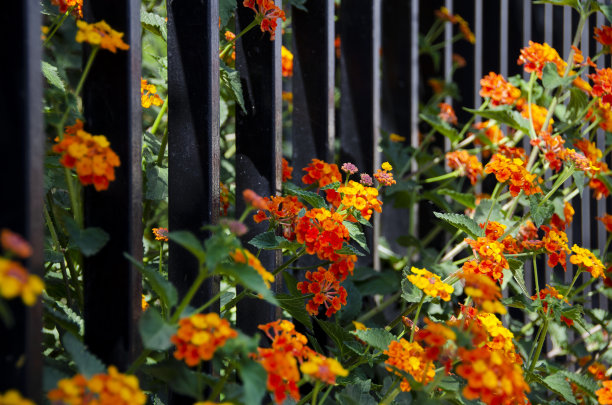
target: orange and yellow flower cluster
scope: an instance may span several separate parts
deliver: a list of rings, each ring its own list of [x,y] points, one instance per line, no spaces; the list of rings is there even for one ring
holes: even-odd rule
[[[408,275],[407,279],[418,288],[424,292],[425,294],[435,298],[438,297],[445,301],[449,301],[454,288],[450,285],[442,282],[440,276],[432,273],[425,269],[419,269],[412,266],[411,271],[415,275]]]
[[[157,93],[157,89],[155,85],[148,83],[146,79],[141,79],[141,104],[143,108],[149,108],[153,105],[157,106],[161,106],[164,102],[161,98]]]
[[[491,72],[480,80],[481,89],[480,92],[480,96],[484,98],[490,98],[491,102],[491,105],[495,106],[504,105],[513,105],[518,101],[521,95],[521,90],[507,82],[505,78],[502,75]]]
[[[509,181],[509,191],[513,197],[517,197],[521,190],[528,196],[534,194],[543,192],[539,185],[542,181],[536,174],[529,173],[525,168],[526,162],[520,159],[510,159],[500,154],[495,154],[485,168],[485,173],[494,173],[498,182],[503,183]]]
[[[449,167],[454,170],[458,170],[462,176],[464,175],[468,177],[472,185],[476,184],[478,177],[482,175],[483,169],[482,163],[479,162],[477,156],[470,155],[465,149],[446,153],[446,162]]]
[[[408,373],[414,378],[414,380],[425,385],[431,381],[435,375],[435,365],[426,355],[425,349],[418,342],[410,342],[402,338],[398,341],[392,341],[387,349],[382,353],[389,357],[385,363],[387,370],[401,377],[403,376],[398,370]],[[403,378],[400,384],[400,389],[405,392],[410,391],[411,387],[407,379]]]
[[[19,391],[15,390],[9,390],[2,394],[0,392],[0,405],[36,405],[33,401],[23,397]]]
[[[274,282],[274,275],[269,272],[264,268],[259,259],[246,249],[237,249],[233,252],[229,254],[235,262],[242,263],[246,264],[256,270],[257,272],[262,278],[267,287],[270,287],[270,283]]]
[[[78,18],[82,18],[83,16],[82,10],[83,4],[83,0],[51,0],[51,4],[59,7],[60,13],[65,13],[70,10],[72,15]]]
[[[94,46],[98,46],[103,49],[116,53],[117,49],[124,50],[129,50],[129,45],[122,40],[124,34],[114,30],[103,20],[95,23],[90,24],[80,19],[77,23],[78,30],[76,37],[76,41],[80,43],[86,42]]]
[[[22,259],[28,258],[32,252],[31,246],[19,235],[7,229],[3,229],[0,233],[0,243],[4,251],[4,257],[0,256],[0,297],[8,300],[20,297],[25,305],[31,306],[35,304],[38,298],[45,288],[44,283],[40,277],[29,273],[20,262],[12,259],[15,256]]]
[[[83,130],[83,121],[77,120],[76,124],[72,126],[66,127],[65,133],[63,139],[56,138],[57,144],[53,146],[53,151],[62,155],[59,162],[64,166],[70,169],[75,168],[77,174],[79,179],[84,186],[93,184],[97,191],[106,190],[110,182],[115,179],[115,173],[114,168],[120,165],[119,156],[110,148],[110,144],[105,136],[101,135],[93,135]]]
[[[47,396],[51,403],[82,405],[96,404],[103,405],[145,405],[147,398],[140,388],[138,379],[132,375],[127,375],[119,373],[115,366],[109,366],[107,374],[97,374],[88,379],[80,374],[68,379],[63,379],[58,382],[57,388],[50,391]]]
[[[210,313],[208,314],[197,314],[184,318],[179,321],[179,328],[176,334],[171,337],[171,342],[175,344],[176,348],[173,356],[178,360],[184,360],[188,366],[197,366],[202,360],[207,361],[211,359],[217,349],[225,345],[226,341],[237,336],[237,332],[231,328],[229,322],[225,319],[221,319],[217,313]]]
[[[277,26],[277,19],[286,20],[285,12],[277,6],[276,6],[273,0],[244,0],[243,4],[244,6],[252,9],[256,14],[255,19],[258,23],[262,32],[268,31],[270,34],[270,40],[274,40]]]

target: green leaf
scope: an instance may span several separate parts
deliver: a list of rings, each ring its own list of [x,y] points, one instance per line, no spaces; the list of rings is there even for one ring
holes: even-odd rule
[[[407,279],[403,279],[401,283],[402,293],[401,297],[407,302],[412,303],[419,303],[424,293],[420,289],[413,284]]]
[[[459,134],[456,129],[451,127],[448,123],[442,120],[436,115],[422,113],[419,116],[420,118],[432,126],[432,128],[444,136],[448,138],[453,143],[459,140]]]
[[[336,394],[336,399],[338,404],[343,405],[375,405],[379,403],[369,394],[369,389],[365,390],[359,385],[355,384],[351,384],[346,386],[343,390]]]
[[[300,295],[296,296],[292,296],[287,294],[276,294],[275,298],[279,303],[280,307],[286,311],[295,319],[311,330],[313,327],[311,319],[309,314],[305,308],[304,297]]]
[[[572,173],[573,179],[576,185],[579,190],[579,194],[582,195],[585,185],[585,173],[582,171],[577,170]]]
[[[238,371],[244,387],[243,398],[243,403],[248,404],[259,404],[266,393],[266,384],[267,374],[263,367],[258,363],[254,361],[246,361],[238,363]]]
[[[176,231],[168,233],[168,239],[178,244],[190,252],[202,263],[206,260],[206,251],[203,249],[202,244],[191,232],[185,231]]]
[[[342,183],[338,182],[334,182],[320,188],[320,190],[325,190],[332,189],[336,190],[340,187]]]
[[[85,345],[76,337],[70,333],[66,333],[63,337],[62,341],[65,349],[70,355],[76,366],[79,373],[83,374],[87,378],[89,378],[96,374],[103,373],[107,370],[102,361],[88,351]]]
[[[166,323],[154,307],[150,307],[142,315],[139,322],[139,331],[145,348],[153,350],[167,350],[172,344],[170,340],[171,336],[176,333],[176,326]]]
[[[354,341],[355,337],[343,328],[336,324],[328,321],[324,321],[317,318],[315,318],[317,322],[326,334],[334,340],[336,347],[340,350],[341,354],[344,350],[344,341]]]
[[[239,72],[229,67],[220,60],[220,81],[221,85],[228,89],[245,114],[246,112]]]
[[[609,23],[612,23],[612,5],[608,5],[600,3],[599,2],[598,7],[600,12],[602,12],[607,19]],[[578,0],[573,0],[576,1]]]
[[[483,235],[483,231],[478,224],[472,219],[464,215],[460,214],[451,213],[443,214],[445,213],[434,212],[434,215],[438,218],[443,220],[447,222],[451,225],[464,232],[472,238],[476,238]]]
[[[527,290],[524,278],[524,263],[521,261],[516,259],[508,258],[507,260],[514,279],[517,283],[519,287],[526,297],[530,298],[530,295]]]
[[[534,1],[534,4],[544,4],[546,3],[561,6],[570,6],[576,9],[576,10],[580,10],[578,0],[537,0],[539,1]]]
[[[547,201],[541,204],[542,198],[539,194],[534,194],[529,197],[529,203],[530,207],[531,217],[536,227],[540,226],[544,223],[549,220],[554,212],[554,206],[551,201]]]
[[[297,196],[299,199],[315,208],[327,208],[327,204],[324,198],[318,194],[310,191],[303,190],[292,183],[287,182],[283,184],[285,192],[290,195]]]
[[[547,63],[543,69],[542,76],[542,83],[545,89],[551,90],[556,88],[560,86],[564,87],[570,84],[574,80],[576,76],[570,76],[563,78],[558,74],[557,68],[556,64],[552,63]]]
[[[500,124],[504,124],[521,131],[525,133],[529,133],[529,122],[516,111],[512,111],[509,107],[498,107],[485,110],[470,109],[464,107],[464,110],[476,115],[478,115],[488,119],[496,121]]]
[[[378,328],[372,328],[365,330],[358,330],[351,332],[359,338],[377,349],[381,351],[387,350],[390,343],[396,339],[392,334],[384,329]]]
[[[370,251],[368,247],[365,235],[359,225],[349,221],[343,221],[343,225],[348,229],[350,238],[359,244],[365,251],[369,253]]]
[[[158,201],[165,200],[168,195],[168,168],[160,167],[153,163],[147,164],[146,173],[146,187],[145,200]]]
[[[591,378],[585,375],[579,374],[574,373],[569,371],[561,370],[559,373],[575,384],[579,387],[586,393],[592,397],[595,397],[595,393],[599,388],[598,384]]]
[[[88,257],[98,253],[106,244],[110,238],[108,233],[101,228],[96,227],[92,227],[84,229],[80,229],[76,223],[70,218],[66,218],[65,221],[66,228],[70,236],[70,245],[76,247],[84,255]]]
[[[141,263],[126,253],[124,253],[124,256],[135,265],[136,269],[140,271],[143,277],[149,284],[153,290],[166,306],[166,307],[170,308],[177,304],[178,300],[178,294],[176,289],[173,284],[164,278],[164,276],[159,273],[156,266],[146,266]]]
[[[198,389],[199,384],[198,383],[197,373],[188,369],[184,364],[174,359],[170,359],[161,363],[143,367],[143,370],[154,377],[168,384],[172,391],[188,396],[195,399],[199,398],[201,394]]]
[[[556,374],[550,375],[542,380],[545,386],[552,391],[560,395],[567,401],[573,404],[577,404],[570,385],[563,374],[557,373]]]
[[[360,211],[355,210],[352,215],[356,218],[359,223],[365,226],[372,227],[372,225],[368,220],[363,217]]]
[[[308,11],[306,7],[303,5],[305,4],[307,0],[289,0],[289,4],[294,7],[303,11]]]
[[[166,20],[157,14],[148,12],[142,7],[140,18],[142,27],[148,31],[160,37],[165,41],[167,41],[167,27]]]
[[[475,203],[475,195],[472,193],[461,193],[454,190],[448,189],[440,189],[435,192],[441,195],[450,197],[452,199],[469,208],[475,209]]]
[[[41,67],[42,73],[46,79],[47,79],[48,83],[61,90],[65,92],[65,86],[63,82],[58,73],[58,68],[44,61],[42,61],[42,65]]]
[[[365,254],[357,249],[357,248],[349,244],[345,243],[342,248],[336,251],[337,254],[350,255],[365,256]]]
[[[285,238],[281,236],[277,236],[274,231],[269,231],[258,235],[249,241],[249,245],[250,244],[258,249],[270,250],[287,248],[290,249],[295,250],[295,248],[301,246],[301,244],[291,242]]]
[[[236,6],[236,1],[232,0],[219,0],[219,16],[221,20],[221,27],[225,26],[228,22],[228,21],[232,16],[235,10]]]
[[[274,305],[279,305],[272,292],[266,285],[262,277],[256,270],[249,266],[241,263],[236,263],[232,264],[225,264],[217,266],[214,273],[221,273],[233,277],[238,283],[262,296],[265,300]]]

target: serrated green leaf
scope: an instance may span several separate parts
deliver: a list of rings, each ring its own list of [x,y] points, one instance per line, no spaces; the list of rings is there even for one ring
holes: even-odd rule
[[[365,254],[357,249],[357,248],[349,244],[345,243],[342,248],[336,251],[337,254],[350,255],[365,256]]]
[[[176,326],[166,323],[154,307],[150,307],[142,315],[139,322],[139,331],[145,348],[153,350],[167,350],[172,344],[170,340],[171,336],[176,333]]]
[[[166,20],[157,14],[148,12],[142,7],[140,18],[142,27],[148,31],[160,37],[165,41],[167,41],[167,27]]]
[[[190,252],[202,263],[206,260],[206,251],[203,249],[202,244],[191,232],[185,231],[176,231],[168,233],[169,240],[178,244]]]
[[[273,294],[266,285],[261,275],[256,270],[249,266],[241,263],[235,263],[233,264],[226,264],[218,265],[215,270],[215,273],[227,275],[232,277],[240,284],[256,293],[261,295],[263,299],[274,305],[279,305]]]
[[[66,333],[62,340],[63,345],[65,349],[70,355],[76,366],[78,371],[87,378],[89,378],[96,374],[103,373],[107,370],[102,361],[88,351],[85,345],[76,337],[70,333]]]
[[[602,12],[607,19],[609,23],[612,23],[612,5],[610,5],[599,3],[598,8],[599,6],[599,11]],[[574,0],[576,1],[578,0]]]
[[[542,380],[547,388],[556,393],[560,395],[567,401],[573,404],[577,404],[570,385],[567,381],[564,375],[557,373],[548,376]]]
[[[483,235],[483,231],[478,224],[472,219],[466,216],[461,214],[450,213],[446,213],[433,212],[436,217],[445,221],[451,225],[464,232],[472,238],[477,238]]]
[[[84,229],[80,229],[76,223],[70,218],[66,218],[65,221],[66,228],[70,236],[70,246],[75,247],[85,256],[89,257],[99,252],[106,244],[110,238],[109,234],[101,228],[96,227],[92,227]]]
[[[475,202],[475,195],[472,193],[461,193],[454,190],[448,189],[440,189],[436,191],[439,195],[447,196],[465,206],[473,209],[476,207]]]
[[[368,220],[363,217],[360,211],[355,210],[352,215],[356,218],[359,223],[363,225],[368,227],[372,227],[372,225]]]
[[[41,68],[43,76],[47,79],[48,83],[61,90],[65,92],[65,86],[58,73],[58,68],[42,60],[42,62]]]
[[[188,369],[184,364],[174,359],[172,359],[156,364],[143,367],[144,372],[168,384],[172,391],[188,396],[195,399],[199,398],[201,394],[198,389],[198,380],[197,373]]]
[[[297,197],[304,202],[310,205],[314,208],[326,208],[327,206],[325,199],[318,194],[310,191],[303,190],[292,183],[287,182],[283,184],[286,193]]]
[[[530,208],[531,218],[536,226],[537,227],[541,226],[544,223],[549,220],[554,212],[554,206],[551,201],[546,201],[540,205],[542,198],[539,194],[534,194],[529,197],[529,202]]]
[[[303,11],[308,11],[306,7],[303,5],[305,4],[307,0],[289,0],[289,4],[294,7]]]
[[[238,371],[244,387],[243,398],[243,403],[248,404],[260,404],[266,392],[266,384],[267,374],[264,368],[258,363],[254,361],[246,361],[238,363]]]
[[[552,63],[547,63],[544,67],[542,73],[542,83],[545,89],[551,90],[556,88],[560,86],[564,87],[568,85],[574,80],[576,76],[570,76],[563,78],[559,76],[556,64]]]
[[[378,328],[372,328],[365,330],[357,330],[350,333],[356,335],[360,339],[381,351],[387,350],[390,343],[397,339],[392,334],[384,329]]]
[[[315,318],[316,321],[326,334],[333,339],[337,347],[340,351],[342,355],[344,351],[345,346],[343,342],[348,341],[354,341],[354,336],[352,335],[343,328],[336,324],[328,321],[325,321]]]
[[[304,297],[300,295],[296,296],[285,294],[276,294],[275,297],[279,303],[280,307],[286,311],[295,319],[311,330],[313,328],[311,319],[309,314],[305,307]]]
[[[146,173],[146,188],[145,199],[152,201],[161,201],[166,199],[168,195],[168,168],[160,167],[153,163],[147,164]]]
[[[320,188],[320,190],[325,190],[332,189],[337,190],[339,186],[343,183],[338,182],[334,182]]]
[[[530,297],[530,295],[527,290],[524,278],[524,263],[518,259],[508,258],[507,260],[514,279],[525,296]]]
[[[365,251],[369,253],[370,251],[368,247],[365,235],[362,230],[360,226],[352,222],[348,221],[343,221],[343,225],[347,228],[350,238],[359,244]]]
[[[513,111],[507,107],[499,107],[483,110],[464,108],[463,109],[473,114],[481,116],[488,119],[496,121],[500,124],[504,124],[521,131],[525,133],[529,133],[529,122],[516,111]]]
[[[547,4],[545,3],[561,6],[570,6],[576,9],[577,10],[579,10],[579,5],[578,0],[538,0],[533,2],[535,3],[533,4]]]
[[[401,297],[407,302],[411,303],[415,303],[420,302],[423,295],[423,292],[415,286],[407,279],[403,279],[401,283],[402,293]]]
[[[585,175],[583,171],[578,171],[578,170],[573,172],[572,176],[575,183],[579,191],[579,194],[582,195],[585,185]]]
[[[276,235],[274,231],[269,231],[258,235],[249,241],[249,245],[250,244],[258,249],[270,250],[286,248],[295,247],[293,243],[281,236]]]
[[[336,394],[336,400],[339,405],[376,405],[378,402],[372,397],[368,391],[364,390],[359,385],[351,384],[346,386],[343,390]]]
[[[594,398],[595,397],[595,393],[599,388],[598,384],[591,378],[585,375],[579,374],[565,370],[561,370],[559,373],[575,384],[579,387],[586,393],[590,396]]]
[[[226,25],[233,14],[236,7],[236,0],[219,0],[219,17],[221,20],[221,27]]]
[[[146,266],[135,259],[126,253],[123,255],[134,264],[136,268],[140,271],[144,279],[146,280],[153,290],[166,306],[168,308],[170,308],[177,304],[178,300],[178,294],[176,289],[172,283],[164,278],[164,276],[160,274],[155,266]]]
[[[227,88],[241,108],[246,115],[246,112],[239,72],[229,67],[220,60],[220,81],[221,85]]]
[[[430,125],[438,132],[449,139],[453,143],[459,140],[459,134],[456,129],[451,127],[449,124],[442,120],[437,116],[423,113],[418,116]]]

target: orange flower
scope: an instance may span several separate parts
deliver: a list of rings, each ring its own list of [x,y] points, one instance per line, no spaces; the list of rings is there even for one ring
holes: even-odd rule
[[[595,97],[601,97],[601,99],[604,104],[608,103],[612,103],[612,68],[606,68],[604,69],[596,69],[596,73],[589,75],[589,79],[590,78],[594,81],[593,85],[592,94]]]
[[[166,228],[161,227],[159,228],[153,228],[152,231],[155,236],[155,240],[156,240],[164,242],[168,242],[168,229]]]
[[[237,249],[233,252],[229,254],[235,262],[242,263],[246,264],[256,270],[257,272],[262,278],[267,287],[269,288],[271,283],[275,281],[274,275],[266,270],[261,263],[259,259],[246,249]]]
[[[494,145],[498,145],[503,139],[504,135],[498,125],[496,125],[494,121],[487,120],[489,121],[484,121],[474,124],[473,127],[478,130],[481,130],[489,141]],[[483,141],[477,136],[474,141],[474,145],[484,145]],[[483,150],[483,156],[487,156],[490,154],[489,150]]]
[[[521,49],[518,64],[520,65],[524,64],[524,69],[527,73],[536,72],[539,79],[541,79],[544,66],[548,63],[554,63],[557,67],[559,75],[563,75],[566,65],[565,61],[561,58],[556,50],[548,45],[547,43],[541,44],[531,41],[529,41],[529,46]]]
[[[603,381],[603,387],[595,392],[598,398],[598,403],[601,404],[605,404],[607,405],[612,404],[612,380],[606,380],[608,381]]]
[[[507,82],[502,75],[491,72],[480,80],[481,89],[480,92],[480,96],[484,98],[490,98],[492,106],[507,105],[513,105],[519,98],[522,92],[518,88]]]
[[[601,221],[604,225],[607,231],[608,232],[612,232],[612,215],[605,213],[603,217],[597,217],[596,219]]]
[[[482,175],[483,168],[481,163],[478,161],[478,157],[471,155],[464,149],[446,153],[446,162],[449,168],[460,171],[460,174],[468,177],[472,185],[476,184],[478,177]]]
[[[537,300],[539,295],[539,300],[544,300],[548,296],[560,300],[562,300],[568,303],[568,300],[553,287],[547,284],[545,289],[540,290],[539,294],[531,296],[532,300]],[[564,322],[569,327],[573,326],[574,321],[562,315],[561,314],[560,320]],[[548,314],[548,304],[546,301],[542,301],[542,305],[545,313]]]
[[[455,16],[451,14],[447,7],[442,7],[434,12],[437,18],[442,19],[440,20],[447,21],[453,23],[453,24],[457,22]]]
[[[509,360],[503,352],[496,350],[491,350],[487,347],[482,347],[471,350],[462,347],[457,351],[462,364],[457,367],[457,374],[466,379],[467,383],[462,392],[465,398],[469,400],[479,399],[486,404],[500,404],[507,405],[524,403],[526,399],[525,394],[531,390],[524,380],[521,366]]]
[[[503,280],[503,270],[510,268],[504,254],[504,244],[500,242],[484,237],[480,237],[475,240],[467,238],[465,240],[472,248],[474,255],[477,259],[466,262],[463,266],[463,272],[467,274],[475,273],[479,274],[483,274],[491,278],[492,280],[502,282]]]
[[[143,312],[147,310],[149,307],[149,305],[144,294],[140,294],[142,295],[141,300],[141,308]]]
[[[36,275],[30,274],[19,262],[13,261],[0,257],[0,296],[10,300],[20,296],[24,304],[30,306],[34,305],[45,287],[41,278]]]
[[[437,79],[429,79],[427,83],[431,87],[434,94],[438,94],[442,92],[444,89],[445,85],[444,81]]]
[[[350,238],[348,230],[342,223],[344,219],[342,215],[323,208],[316,208],[308,211],[298,221],[296,227],[296,240],[300,243],[304,243],[308,254],[316,254],[322,260],[337,261],[341,256],[334,251],[341,249],[344,242],[348,242]]]
[[[284,46],[282,46],[281,51],[282,74],[283,77],[292,77],[293,73],[293,54]]]
[[[63,140],[56,139],[57,144],[53,146],[53,151],[62,155],[59,162],[64,166],[70,169],[75,168],[77,174],[82,184],[87,185],[93,184],[97,191],[105,190],[109,187],[109,182],[115,180],[115,173],[114,168],[120,165],[119,157],[115,153],[110,147],[110,144],[105,136],[99,135],[92,135],[83,130],[83,121],[77,120],[76,125],[66,128]]]
[[[0,404],[5,405],[35,405],[34,402],[26,398],[22,397],[19,391],[13,389],[7,391],[3,394],[0,393]]]
[[[395,133],[391,133],[389,137],[389,139],[392,143],[393,142],[397,143],[406,141],[406,137],[400,135]]]
[[[562,230],[566,229],[572,222],[573,218],[575,212],[574,209],[570,203],[565,201],[563,210],[564,220],[562,220],[555,212],[551,218],[551,226],[557,229]]]
[[[503,183],[509,181],[509,191],[514,198],[523,190],[525,195],[529,195],[543,192],[538,184],[543,181],[537,175],[529,173],[525,167],[525,162],[520,159],[510,159],[500,154],[495,154],[485,168],[485,173],[494,173],[498,182]]]
[[[274,40],[277,26],[277,19],[286,20],[284,11],[274,4],[274,0],[244,0],[243,4],[244,6],[252,9],[255,13],[255,19],[258,23],[262,32],[268,31],[270,34],[270,40]]]
[[[70,10],[72,15],[78,18],[83,18],[82,10],[83,0],[51,0],[51,4],[59,7],[59,11],[63,14]]]
[[[440,103],[439,102],[438,107],[440,109],[440,113],[438,115],[441,120],[451,124],[456,125],[458,124],[457,118],[455,112],[453,108],[450,104],[444,103]]]
[[[385,363],[387,370],[396,374],[397,376],[402,377],[402,374],[396,370],[401,370],[408,373],[417,381],[425,385],[432,380],[435,375],[435,368],[434,363],[426,358],[426,354],[424,349],[418,342],[409,342],[403,338],[398,341],[392,341],[387,349],[382,353],[389,357]],[[411,390],[410,384],[404,377],[400,385],[401,390],[406,392]]]
[[[522,112],[521,110],[521,115],[528,120],[530,119],[530,114],[536,134],[540,134],[544,127],[544,122],[546,118],[547,114],[547,109],[536,104],[530,104],[524,106]],[[545,132],[552,133],[552,124],[554,121],[551,117]]]
[[[334,273],[320,266],[316,272],[307,271],[305,277],[307,281],[297,282],[297,288],[304,294],[315,294],[308,302],[306,308],[310,314],[314,316],[318,314],[320,305],[324,305],[326,309],[326,316],[329,317],[342,308],[342,305],[346,305],[347,292],[345,288],[341,286],[339,281]]]
[[[333,193],[328,193],[328,199],[332,200],[333,204],[338,207],[340,202],[345,208],[353,208],[359,211],[364,218],[368,220],[371,218],[373,211],[380,212],[382,211],[382,202],[377,199],[379,193],[377,189],[372,187],[367,187],[357,182],[350,180],[347,184],[339,187],[336,192],[340,194],[340,198],[329,198],[333,197]]]
[[[476,273],[467,273],[463,272],[459,275],[465,282],[464,293],[471,297],[476,306],[486,312],[493,313],[498,313],[502,315],[507,313],[506,307],[501,304],[500,300],[502,296],[500,288],[490,277]]]
[[[288,196],[284,197],[278,196],[272,196],[269,198],[264,198],[267,208],[258,210],[252,219],[257,223],[267,220],[271,222],[270,227],[275,228],[282,225],[283,236],[289,240],[295,240],[295,227],[299,212],[306,207],[294,196]]]
[[[466,40],[472,44],[476,43],[475,42],[475,36],[473,32],[471,30],[467,21],[462,18],[462,17],[458,15],[454,15],[456,20],[459,25],[459,29],[462,34]]]
[[[99,46],[103,49],[106,49],[116,54],[117,49],[124,50],[129,50],[129,45],[122,40],[124,34],[114,30],[103,20],[96,23],[90,24],[84,21],[80,20],[77,23],[78,31],[76,37],[76,41],[80,43],[86,42],[94,46]]]
[[[188,366],[195,366],[199,364],[201,360],[207,361],[211,359],[217,349],[224,346],[227,340],[237,336],[237,332],[231,328],[229,322],[225,319],[221,319],[217,313],[210,313],[208,314],[197,314],[184,318],[179,321],[179,328],[176,334],[171,337],[171,342],[175,344],[176,348],[173,356],[178,360],[184,360]]]
[[[139,382],[136,376],[119,373],[116,367],[109,365],[107,374],[96,374],[88,380],[82,375],[78,374],[73,377],[60,380],[57,388],[48,392],[47,397],[52,403],[71,404],[127,405],[138,405],[145,404],[147,400],[146,396],[141,390],[139,386]]]
[[[595,27],[594,30],[594,38],[598,42],[604,46],[608,46],[608,47],[612,45],[612,27],[608,26],[602,26],[601,28]]]
[[[390,186],[396,184],[396,182],[393,178],[393,174],[391,173],[392,167],[388,162],[384,162],[381,167],[383,169],[377,169],[376,173],[374,173],[374,177],[380,184],[384,186]]]
[[[561,169],[563,161],[568,157],[568,152],[564,146],[565,140],[559,135],[552,136],[549,132],[539,132],[539,137],[529,142],[534,146],[538,146],[544,153],[544,157],[549,163],[551,169],[558,171]],[[534,129],[536,126],[535,119],[534,121]],[[545,119],[545,117],[541,120]]]
[[[412,266],[411,272],[417,275],[408,275],[407,279],[426,294],[432,297],[438,297],[445,301],[450,301],[450,296],[454,290],[452,286],[441,281],[440,276],[432,273],[425,269],[419,269]]]
[[[254,208],[262,210],[266,210],[268,206],[264,198],[260,196],[251,189],[245,189],[243,192],[243,197],[246,203],[250,205]]]
[[[322,382],[333,385],[337,376],[347,377],[349,373],[348,370],[344,369],[341,364],[337,360],[320,355],[313,351],[311,351],[307,361],[301,364],[300,369],[302,373]]]
[[[572,248],[572,252],[575,252],[570,258],[571,263],[579,266],[582,270],[591,272],[592,277],[597,278],[601,276],[605,279],[605,275],[604,273],[605,269],[602,263],[592,252],[585,248],[582,248],[575,244]]]
[[[8,251],[14,254],[23,259],[28,258],[32,253],[32,249],[29,243],[18,234],[13,232],[5,228],[0,231],[0,244],[4,250]]]
[[[282,181],[283,183],[287,181],[292,179],[292,177],[293,167],[289,166],[289,165],[288,161],[284,158],[282,158]]]
[[[307,173],[302,178],[302,182],[305,184],[309,184],[318,183],[319,188],[335,182],[342,182],[342,176],[336,164],[329,164],[318,159],[312,159],[312,162],[302,170]]]
[[[230,204],[230,191],[228,187],[222,182],[220,182],[220,215],[223,216],[227,216]]]
[[[588,372],[592,375],[594,379],[599,381],[603,381],[607,378],[606,375],[607,368],[604,364],[597,362],[593,362],[588,368]]]
[[[161,106],[164,102],[158,94],[156,94],[157,92],[156,86],[148,83],[146,79],[141,78],[141,103],[143,108],[148,108],[153,105],[157,106]]]

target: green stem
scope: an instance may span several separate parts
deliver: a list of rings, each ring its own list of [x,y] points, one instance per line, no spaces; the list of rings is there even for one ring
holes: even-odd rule
[[[357,322],[364,322],[370,319],[379,313],[383,311],[390,305],[396,301],[401,297],[401,291],[397,292],[384,301],[379,305],[373,308],[358,318],[357,317]]]
[[[202,401],[203,400],[202,387],[202,361],[199,361],[197,367],[196,375],[197,393],[197,397],[198,401]]]
[[[259,19],[254,19],[249,25],[236,36],[233,40],[229,41],[222,51],[219,55],[220,60],[221,59],[225,59],[224,58],[229,50],[230,50],[237,40],[245,34],[254,27],[260,23],[261,22],[257,20]]]
[[[486,229],[488,225],[490,217],[499,197],[499,193],[502,187],[502,183],[497,183],[494,189],[492,196],[492,203],[486,218],[485,225],[484,229]]]
[[[431,183],[445,180],[457,177],[459,177],[461,173],[459,170],[455,170],[455,171],[439,176],[431,178],[426,179],[425,178],[424,183]]]
[[[320,390],[321,386],[321,382],[319,381],[317,381],[313,390],[313,392],[311,404],[313,405],[317,405],[317,400],[318,394]]]
[[[538,204],[538,207],[548,200],[556,191],[575,171],[575,167],[571,166],[564,169],[564,170],[559,176],[553,185],[551,189],[542,199]]]
[[[570,293],[573,287],[579,276],[582,272],[583,271],[579,268],[574,277],[570,286],[565,294],[568,299],[573,295]]]
[[[162,106],[149,132],[154,135],[156,133],[163,118],[168,109],[168,97],[166,97],[166,99],[162,105]]]
[[[229,291],[234,286],[230,286],[220,291],[219,292],[204,304],[200,307],[196,309],[195,313],[200,313],[211,305],[216,301],[225,293]]]
[[[200,268],[199,274],[183,299],[176,310],[171,319],[170,323],[176,323],[184,310],[191,301],[193,297],[204,281],[209,273],[204,269]]]
[[[161,167],[163,162],[163,158],[164,158],[168,140],[168,127],[164,128],[164,132],[161,143],[156,163],[158,167]]]
[[[398,386],[400,382],[400,378],[396,377],[392,385],[387,393],[382,399],[379,405],[390,405],[400,392],[400,387]]]
[[[53,242],[53,246],[55,251],[60,251],[61,253],[62,248],[54,226],[47,207],[45,203],[43,206],[43,212],[45,221]],[[61,261],[60,266],[63,280],[66,291],[68,303],[68,307],[72,307],[72,299],[69,285],[68,276],[66,270],[65,264]]]
[[[330,393],[333,388],[333,385],[330,385],[325,392],[323,396],[320,401],[320,404],[325,404],[325,400],[326,400]]]
[[[43,44],[43,46],[47,46],[47,45],[66,19],[74,8],[74,6],[67,10],[61,18],[57,23],[53,25],[53,27],[51,31],[45,40]]]
[[[137,359],[133,362],[131,366],[127,369],[126,374],[135,374],[135,373],[139,368],[146,360],[151,351],[150,349],[146,349],[141,352],[141,353]]]
[[[468,121],[464,126],[458,136],[458,139],[462,139],[465,134],[469,129],[476,118],[476,114],[472,114],[471,118]],[[488,105],[490,101],[491,100],[487,98],[481,105],[478,110],[479,111],[483,111]]]
[[[78,226],[82,228],[84,223],[81,210],[79,196],[77,196],[77,192],[74,184],[71,170],[65,167],[64,166],[64,171],[65,179],[67,184],[69,196],[73,217]]]
[[[591,278],[590,280],[578,287],[575,291],[571,293],[571,296],[567,296],[568,300],[572,298],[580,293],[586,288],[596,281],[598,279],[596,278]]]
[[[216,401],[222,391],[223,388],[227,382],[227,381],[235,368],[235,366],[234,362],[231,362],[226,370],[224,375],[215,385],[213,389],[213,390],[208,398],[208,401]]]
[[[544,323],[542,323],[538,329],[538,330],[534,337],[534,341],[539,341],[539,337],[540,337],[543,330]],[[534,358],[533,357],[533,355],[537,346],[538,345],[533,345],[527,358],[528,359]],[[528,324],[529,325],[530,325],[534,322],[533,321]]]
[[[548,317],[544,317],[544,323],[542,331],[539,337],[537,346],[536,351],[533,358],[532,359],[529,368],[529,373],[532,373],[538,360],[545,340],[547,335],[548,323]]]
[[[411,329],[410,340],[408,341],[412,342],[414,337],[414,332],[417,326],[419,315],[426,296],[425,292],[423,292],[422,295],[421,299],[417,307],[416,313],[414,318],[413,319],[413,324]]]
[[[310,392],[300,399],[300,401],[295,405],[303,405],[307,403],[309,401],[313,394],[313,391],[310,391]]]

